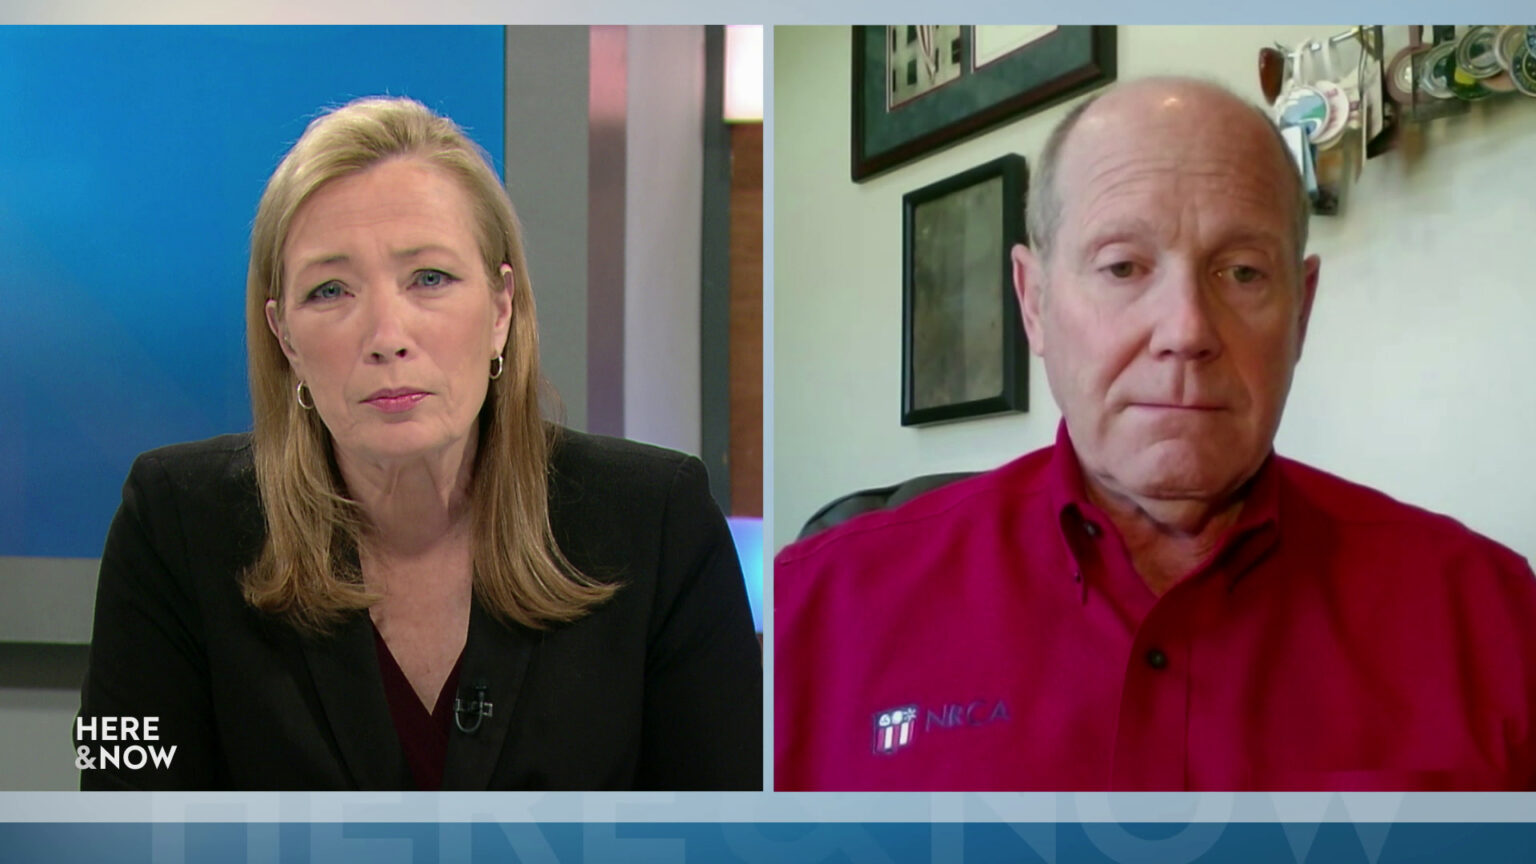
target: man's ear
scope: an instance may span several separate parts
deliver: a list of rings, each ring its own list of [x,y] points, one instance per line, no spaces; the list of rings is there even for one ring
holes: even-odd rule
[[[1033,251],[1022,243],[1012,246],[1011,255],[1014,289],[1031,352],[1038,356],[1043,354],[1045,335],[1041,312],[1045,285],[1043,264]]]
[[[1314,302],[1320,274],[1320,257],[1314,254],[1307,257],[1303,262],[1302,293],[1296,352],[1296,360],[1300,359]]]

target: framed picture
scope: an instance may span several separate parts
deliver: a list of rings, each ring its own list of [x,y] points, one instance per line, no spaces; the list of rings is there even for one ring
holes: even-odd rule
[[[1116,32],[1113,26],[974,26],[902,25],[853,27],[852,76],[852,179],[857,182],[953,143],[1003,121],[1036,112],[1058,102],[1113,81],[1116,75]]]
[[[909,426],[1008,411],[1028,410],[1028,351],[1012,283],[1011,247],[1023,241],[1027,170],[1025,158],[1010,154],[903,196],[903,359],[901,424]]]

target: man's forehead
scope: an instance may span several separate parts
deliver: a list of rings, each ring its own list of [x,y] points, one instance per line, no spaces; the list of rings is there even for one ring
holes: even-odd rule
[[[1186,247],[1206,252],[1237,247],[1255,248],[1281,254],[1290,247],[1292,227],[1283,208],[1276,207],[1272,188],[1249,183],[1244,190],[1223,179],[1213,178],[1203,183],[1156,182],[1119,184],[1088,191],[1099,193],[1073,196],[1064,207],[1060,239],[1066,255],[1087,254],[1115,243],[1148,244],[1161,248]]]
[[[1122,84],[1101,96],[1087,109],[1082,119],[1084,124],[1116,117],[1181,117],[1185,119],[1225,114],[1252,115],[1252,107],[1244,100],[1218,85],[1182,78],[1147,78]]]
[[[1122,211],[1139,204],[1153,210],[1166,210],[1186,197],[1200,199],[1203,206],[1242,216],[1265,231],[1273,221],[1280,231],[1289,232],[1289,211],[1283,199],[1291,168],[1262,115],[1232,96],[1196,92],[1191,96],[1183,95],[1176,86],[1107,95],[1089,108],[1064,144],[1057,179],[1058,199],[1067,222],[1109,217],[1118,210],[1122,219],[1139,217]]]
[[[1095,161],[1085,160],[1084,167],[1063,186],[1065,211],[1098,211],[1115,204],[1130,206],[1136,204],[1162,211],[1198,200],[1203,206],[1224,211],[1253,211],[1257,214],[1275,214],[1284,221],[1284,207],[1277,207],[1277,178],[1240,152],[1191,153],[1168,159],[1151,148],[1125,149]]]
[[[1265,126],[1267,121],[1247,105],[1225,93],[1215,94],[1198,89],[1187,91],[1173,86],[1155,89],[1133,85],[1100,98],[1087,109],[1064,144],[1064,161],[1069,168],[1078,155],[1130,152],[1169,159],[1230,149],[1234,144],[1263,145],[1272,134]]]
[[[1146,79],[1125,84],[1096,99],[1084,112],[1063,144],[1063,167],[1068,167],[1077,153],[1104,149],[1142,151],[1153,149],[1170,156],[1186,152],[1217,152],[1237,146],[1251,146],[1282,157],[1281,146],[1270,122],[1262,112],[1231,93],[1213,85],[1182,79]]]

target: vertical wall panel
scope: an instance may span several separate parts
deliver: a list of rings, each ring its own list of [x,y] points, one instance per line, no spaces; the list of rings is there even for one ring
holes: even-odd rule
[[[517,26],[506,28],[506,182],[523,227],[526,252],[538,315],[542,372],[561,398],[563,421],[576,429],[587,429],[588,228],[589,28],[566,26]]]
[[[627,161],[624,266],[624,436],[693,454],[700,453],[700,238],[704,132],[704,32],[702,27],[628,27]]]
[[[763,443],[763,298],[762,271],[763,185],[763,127],[756,123],[731,126],[732,165],[730,203],[730,447],[729,454],[732,514],[762,517],[763,485],[762,455]]]
[[[590,27],[588,191],[587,378],[588,432],[617,436],[624,435],[625,248],[626,236],[627,35],[623,26]]]

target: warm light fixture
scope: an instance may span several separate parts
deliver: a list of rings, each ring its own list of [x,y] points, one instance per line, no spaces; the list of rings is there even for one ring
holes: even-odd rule
[[[725,94],[724,119],[728,122],[762,122],[763,115],[763,25],[727,25],[726,30],[725,61]]]

